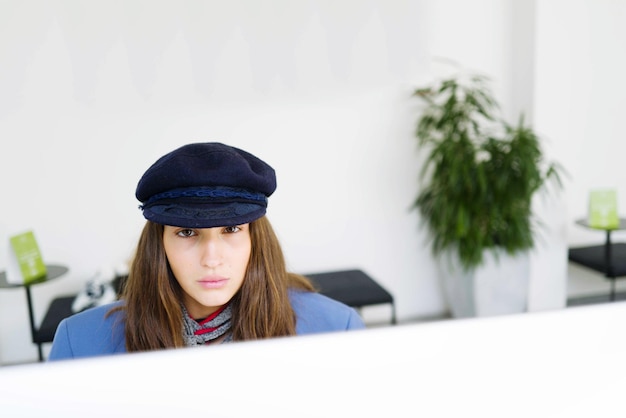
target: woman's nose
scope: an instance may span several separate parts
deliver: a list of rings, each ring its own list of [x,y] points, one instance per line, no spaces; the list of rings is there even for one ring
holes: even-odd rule
[[[222,255],[221,247],[222,247],[219,237],[207,237],[201,241],[202,250],[201,263],[206,266],[212,268],[216,267],[221,263]]]

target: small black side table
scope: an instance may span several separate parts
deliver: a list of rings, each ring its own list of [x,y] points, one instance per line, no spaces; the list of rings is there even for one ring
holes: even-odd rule
[[[15,288],[21,287],[25,288],[27,300],[31,334],[33,342],[36,343],[37,328],[35,325],[32,298],[31,291],[31,287],[40,284],[47,282],[60,277],[70,271],[67,267],[59,265],[46,265],[47,272],[46,276],[43,277],[27,284],[15,284],[7,282],[7,277],[5,272],[0,272],[0,289]],[[39,361],[43,361],[43,356],[41,344],[38,344]]]
[[[603,231],[607,234],[604,245],[589,246],[569,249],[569,260],[604,274],[611,282],[610,301],[614,301],[616,297],[616,278],[626,276],[626,243],[612,243],[611,238],[611,231],[626,230],[626,218],[620,218],[617,226],[610,228],[591,226],[587,219],[581,219],[576,221],[577,224],[587,228]]]

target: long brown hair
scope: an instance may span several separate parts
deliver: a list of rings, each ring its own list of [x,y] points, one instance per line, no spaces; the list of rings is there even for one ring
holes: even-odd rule
[[[147,221],[140,236],[137,247],[121,297],[126,302],[115,310],[125,311],[125,334],[127,352],[183,347],[182,326],[182,290],[170,268],[163,245],[163,225]],[[284,256],[278,240],[269,221],[265,216],[249,224],[252,248],[246,273],[241,287],[230,302],[233,310],[232,326],[233,340],[239,341],[295,335],[295,315],[288,298],[288,289],[292,288],[314,292],[314,287],[305,277],[287,272]]]

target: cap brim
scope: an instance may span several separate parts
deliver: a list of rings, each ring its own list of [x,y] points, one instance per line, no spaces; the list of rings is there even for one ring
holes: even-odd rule
[[[251,222],[263,216],[266,212],[266,206],[254,203],[232,202],[227,203],[210,203],[154,204],[143,209],[143,215],[148,220],[160,224],[188,228],[206,228],[241,225]]]

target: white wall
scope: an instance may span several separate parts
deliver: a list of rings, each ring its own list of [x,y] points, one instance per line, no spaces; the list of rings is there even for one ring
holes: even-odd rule
[[[535,121],[537,129],[548,139],[547,146],[569,172],[564,197],[567,210],[560,219],[566,219],[561,233],[572,246],[604,243],[605,236],[603,232],[588,230],[575,224],[574,220],[586,217],[589,191],[594,188],[615,188],[618,193],[618,208],[626,209],[626,171],[622,170],[624,152],[623,111],[626,100],[626,51],[623,46],[626,33],[623,22],[626,17],[626,3],[617,1],[554,0],[537,2],[535,89]],[[569,294],[573,296],[609,292],[609,281],[588,270],[570,263],[567,267]],[[626,232],[620,230],[612,235],[615,241],[626,241]],[[618,280],[618,289],[626,289],[626,283]]]
[[[5,267],[9,234],[34,229],[47,262],[67,264],[71,270],[64,278],[33,288],[38,321],[53,296],[77,291],[101,267],[121,264],[130,256],[143,221],[134,198],[134,186],[142,173],[157,157],[186,142],[219,140],[248,150],[269,162],[278,172],[278,190],[270,201],[268,214],[283,244],[291,270],[313,272],[356,267],[364,269],[395,295],[400,321],[443,315],[447,311],[417,217],[409,208],[416,194],[419,163],[413,131],[418,114],[411,90],[448,70],[434,56],[455,60],[463,66],[492,75],[506,113],[514,114],[532,104],[531,88],[519,89],[514,80],[529,80],[517,64],[533,59],[520,18],[532,27],[534,2],[488,0],[474,1],[346,0],[197,2],[193,1],[113,1],[81,2],[32,0],[0,3],[0,190],[3,197],[0,215],[0,269]],[[35,360],[36,350],[29,340],[24,294],[21,290],[0,290],[0,352],[2,363]],[[365,320],[374,324],[388,318],[388,309],[364,310]],[[522,45],[517,53],[512,52],[511,44]]]

